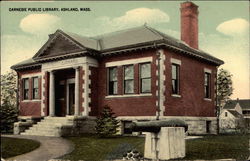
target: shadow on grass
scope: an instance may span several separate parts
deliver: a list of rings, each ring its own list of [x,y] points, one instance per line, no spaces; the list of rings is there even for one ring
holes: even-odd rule
[[[36,141],[27,139],[12,138],[6,137],[1,137],[1,147],[2,153],[1,153],[3,158],[8,158],[23,154],[34,150],[38,148],[40,145],[40,143]]]

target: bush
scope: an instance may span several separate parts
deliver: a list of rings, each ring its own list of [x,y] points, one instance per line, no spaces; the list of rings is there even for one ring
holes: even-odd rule
[[[118,132],[117,128],[119,127],[118,123],[119,123],[115,116],[114,115],[114,114],[110,108],[111,107],[105,106],[100,116],[97,118],[96,123],[95,129],[98,136],[101,137],[109,137],[114,135]]]
[[[1,133],[11,133],[13,132],[14,122],[18,121],[17,120],[18,114],[18,110],[14,107],[8,104],[3,104],[1,107],[0,113],[1,121]]]

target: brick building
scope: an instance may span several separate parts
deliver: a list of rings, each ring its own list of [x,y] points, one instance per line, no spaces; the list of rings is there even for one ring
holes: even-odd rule
[[[216,80],[217,68],[224,62],[198,49],[198,6],[191,2],[183,2],[181,6],[181,40],[177,40],[146,25],[99,36],[93,37],[86,37],[60,30],[50,35],[48,40],[32,58],[12,66],[18,75],[20,117],[26,118],[33,117],[43,117],[48,120],[53,117],[72,118],[82,117],[89,118],[93,118],[99,114],[105,104],[110,106],[121,121],[121,132],[126,133],[126,124],[135,120],[141,121],[148,120],[154,120],[158,114],[160,119],[164,119],[179,118],[185,120],[189,126],[189,133],[201,134],[208,133],[216,133],[216,119],[215,115],[216,93]]]

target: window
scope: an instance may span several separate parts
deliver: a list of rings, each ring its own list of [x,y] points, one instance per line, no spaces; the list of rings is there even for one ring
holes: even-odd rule
[[[140,64],[140,92],[143,93],[150,93],[151,91],[151,64],[149,63],[143,63],[145,64]]]
[[[108,90],[108,94],[111,95],[117,94],[117,67],[110,67],[108,72],[109,76],[109,80],[108,83],[109,81],[108,86],[109,84]]]
[[[130,94],[134,93],[134,66],[132,65],[126,65],[128,66],[124,66],[124,93],[126,94]]]
[[[210,73],[206,73],[205,71],[205,80],[204,84],[205,92],[205,98],[210,98],[210,77],[211,79]]]
[[[29,99],[29,80],[30,79],[26,78],[24,79],[23,80],[23,99],[25,100]]]
[[[226,111],[225,113],[225,117],[227,117],[228,116]]]
[[[172,64],[172,94],[179,94],[179,81],[180,83],[179,78],[179,70],[180,66],[176,64]]]
[[[38,99],[39,98],[38,87],[38,77],[34,77],[32,78],[33,82],[32,80],[33,83],[32,88],[33,86],[32,93],[32,98],[34,99]]]

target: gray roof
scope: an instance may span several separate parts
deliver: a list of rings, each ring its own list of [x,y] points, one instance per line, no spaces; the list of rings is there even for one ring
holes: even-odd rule
[[[18,69],[20,66],[22,68],[34,66],[40,66],[41,64],[37,62],[36,62],[31,58],[28,59],[23,61],[22,61],[16,64],[11,67],[13,69]]]
[[[242,99],[240,100],[233,100],[227,101],[227,102],[224,107],[224,109],[234,109],[238,101],[242,109],[250,109],[250,99]]]
[[[228,110],[233,116],[238,118],[243,117],[243,115],[234,110]]]
[[[98,52],[100,56],[104,56],[107,54],[111,54],[124,49],[126,50],[131,48],[138,47],[142,47],[148,45],[154,46],[157,45],[163,45],[169,48],[174,50],[211,62],[217,65],[220,65],[224,63],[223,61],[219,59],[214,57],[209,54],[197,49],[192,48],[182,41],[181,41],[159,31],[145,25],[142,26],[128,29],[114,32],[93,37],[86,37],[76,34],[70,32],[66,32],[59,30],[55,32],[60,32],[67,36],[77,43],[86,48],[94,50]],[[15,68],[18,64],[16,64],[11,68]],[[40,54],[36,54],[35,57],[38,55]]]
[[[79,43],[83,46],[87,48],[98,50],[100,50],[100,48],[98,44],[98,41],[94,39],[87,37],[82,36],[74,33],[68,32],[63,32],[65,33]]]

